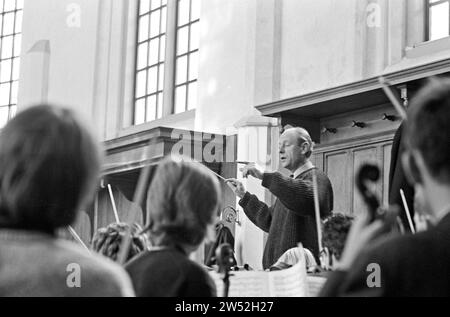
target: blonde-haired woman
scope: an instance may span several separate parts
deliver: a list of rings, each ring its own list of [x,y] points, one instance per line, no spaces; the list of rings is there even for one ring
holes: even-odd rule
[[[176,162],[172,160],[165,160],[158,168],[149,189],[147,204],[149,217],[148,224],[145,230],[149,234],[154,246],[151,250],[143,253],[125,267],[131,277],[137,296],[148,297],[210,297],[216,295],[214,283],[201,266],[189,259],[189,255],[197,249],[204,240],[209,229],[212,228],[217,217],[220,198],[220,189],[218,181],[208,169],[200,164],[189,162]]]

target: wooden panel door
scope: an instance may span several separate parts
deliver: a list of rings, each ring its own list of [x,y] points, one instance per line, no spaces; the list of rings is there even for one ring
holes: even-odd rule
[[[392,141],[384,139],[377,142],[370,142],[364,143],[335,145],[328,148],[323,148],[314,154],[313,161],[316,166],[327,174],[332,184],[334,193],[334,212],[347,214],[357,216],[361,212],[368,209],[360,195],[355,183],[355,178],[361,166],[366,163],[376,164],[380,169],[381,173],[379,182],[373,188],[384,205],[387,205],[389,190],[389,175],[392,145]]]
[[[348,198],[350,195],[350,180],[349,176],[350,168],[350,161],[349,159],[350,155],[350,151],[336,151],[338,152],[325,153],[325,172],[328,176],[332,184],[334,195],[334,211],[337,212],[347,214],[351,214],[350,204],[350,200]]]

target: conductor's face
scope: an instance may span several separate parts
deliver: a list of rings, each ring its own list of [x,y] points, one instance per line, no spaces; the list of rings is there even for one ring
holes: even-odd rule
[[[288,130],[281,135],[279,143],[279,148],[280,160],[281,166],[287,169],[292,172],[296,170],[305,163],[306,159],[304,148],[304,144],[307,141],[302,138],[299,135],[296,131],[292,130]]]

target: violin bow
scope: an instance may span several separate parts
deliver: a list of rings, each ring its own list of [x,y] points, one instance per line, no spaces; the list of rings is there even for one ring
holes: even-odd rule
[[[133,202],[139,206],[141,206],[145,191],[147,182],[150,175],[151,165],[149,164],[143,167],[140,174],[135,192],[133,198]],[[117,262],[122,265],[126,262],[129,252],[131,244],[132,238],[131,230],[131,226],[125,230],[125,235],[120,246],[118,255]],[[153,137],[150,141],[145,152],[144,160],[146,158],[152,157],[152,152],[155,145],[157,141],[157,137]]]
[[[407,121],[407,116],[406,112],[404,108],[400,103],[398,99],[395,96],[390,87],[389,83],[383,76],[379,77],[379,82],[384,92],[392,104],[403,121]]]
[[[108,190],[111,202],[113,209],[114,214],[116,222],[116,223],[120,223],[120,219],[118,213],[117,207],[115,201],[114,196],[111,185],[109,183],[108,186]]]
[[[82,247],[88,251],[88,253],[92,253],[91,252],[84,242],[82,240],[78,234],[77,234],[75,230],[72,226],[68,226],[67,228],[69,232],[72,236]]]
[[[321,220],[320,211],[319,194],[318,190],[317,173],[316,169],[313,169],[312,179],[313,185],[314,204],[315,210],[316,227],[317,231],[318,244],[319,250],[319,254],[321,254],[323,250],[322,239],[322,231]]]

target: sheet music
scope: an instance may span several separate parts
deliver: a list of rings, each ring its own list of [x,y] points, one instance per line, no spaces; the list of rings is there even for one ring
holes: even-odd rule
[[[232,272],[230,278],[230,284],[229,297],[304,297],[308,296],[308,284],[305,263],[302,261],[293,267],[285,270],[272,272]],[[218,297],[223,295],[223,283],[221,275],[215,272],[210,273],[216,284]]]
[[[262,271],[248,271],[230,272],[230,282],[229,297],[317,297],[326,281],[326,278],[318,276],[307,276],[306,261],[304,254],[302,244],[298,245],[301,250],[298,263],[292,267],[285,270],[268,272]],[[218,297],[223,296],[224,283],[221,275],[215,272],[209,272],[216,285]]]
[[[269,276],[270,297],[307,297],[307,289],[308,287],[306,278],[307,276],[306,271],[306,267],[301,262],[293,267],[285,270],[273,272],[269,273],[268,278]]]
[[[308,289],[308,297],[318,297],[318,296],[326,281],[326,278],[317,276],[309,276],[307,277]]]
[[[269,288],[267,276],[268,273],[264,272],[232,272],[230,278],[230,284],[229,297],[269,297]],[[216,285],[217,293],[219,297],[223,296],[223,286],[222,276],[214,272],[210,273],[214,280]]]

